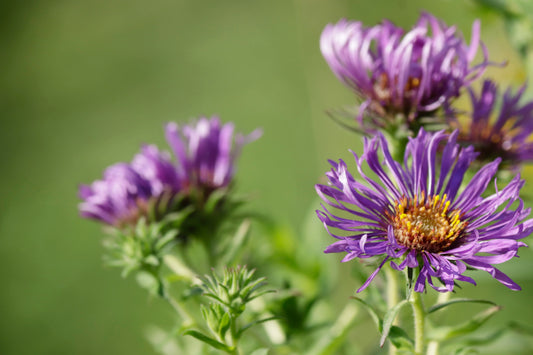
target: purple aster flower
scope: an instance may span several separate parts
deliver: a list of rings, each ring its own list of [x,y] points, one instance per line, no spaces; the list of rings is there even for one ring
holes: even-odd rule
[[[160,152],[153,144],[142,148],[141,152],[135,156],[131,164],[119,163],[108,168],[105,172],[102,180],[98,180],[89,185],[80,185],[79,196],[83,201],[79,206],[80,213],[83,217],[95,219],[111,225],[118,226],[135,222],[140,216],[147,216],[150,212],[150,206],[161,203],[165,203],[164,210],[172,201],[172,197],[178,194],[182,188],[182,182],[178,176],[176,168],[173,164],[168,153]]]
[[[167,141],[177,157],[174,163],[169,153],[159,151],[155,145],[147,145],[142,148],[140,153],[135,156],[131,164],[121,163],[109,167],[105,172],[102,180],[98,180],[89,185],[80,186],[79,195],[83,202],[78,206],[82,217],[95,219],[113,226],[121,226],[135,223],[140,216],[160,218],[172,209],[178,195],[189,197],[200,189],[200,198],[207,198],[209,193],[216,189],[228,186],[233,177],[234,162],[243,144],[260,136],[259,130],[246,137],[237,134],[233,145],[233,124],[220,125],[219,118],[215,117],[209,120],[202,117],[195,125],[185,126],[180,131],[175,123],[168,124],[166,128]],[[157,210],[150,209],[157,206]]]
[[[533,102],[519,103],[526,88],[525,85],[514,94],[508,88],[499,101],[497,85],[489,80],[484,80],[480,95],[476,96],[473,90],[469,90],[472,106],[471,118],[467,119],[465,126],[461,127],[458,142],[464,145],[473,145],[480,154],[477,159],[483,163],[494,159],[498,157],[502,157],[502,167],[517,170],[522,162],[533,160],[533,143],[531,139],[533,132]],[[500,101],[500,108],[496,110],[496,104]],[[457,120],[455,124],[459,126]]]
[[[241,147],[246,143],[256,139],[262,134],[258,129],[246,137],[239,134],[234,137],[234,126],[231,122],[222,126],[218,117],[214,116],[210,118],[201,118],[194,124],[180,127],[175,123],[169,123],[166,127],[166,137],[178,161],[180,177],[188,182],[191,186],[206,189],[207,191],[228,186],[233,177],[235,166],[235,160],[239,155]]]
[[[512,290],[520,290],[519,286],[494,266],[517,256],[518,248],[526,245],[519,240],[529,235],[533,227],[533,220],[526,218],[531,210],[525,208],[518,194],[524,183],[518,175],[503,189],[487,197],[482,196],[498,169],[499,159],[482,167],[465,187],[461,188],[466,171],[477,155],[472,147],[462,148],[457,144],[457,131],[448,136],[442,130],[432,135],[421,129],[417,137],[410,140],[406,148],[403,164],[392,159],[387,142],[381,134],[369,140],[365,139],[364,152],[361,158],[354,154],[356,164],[361,179],[356,180],[347,169],[345,161],[331,162],[333,167],[327,175],[330,185],[316,185],[317,192],[329,206],[340,211],[336,215],[323,205],[324,211],[318,210],[317,214],[330,234],[339,240],[326,248],[325,253],[346,252],[343,261],[380,256],[384,259],[358,291],[365,289],[388,260],[394,269],[417,268],[419,273],[413,289],[418,292],[425,291],[426,282],[440,292],[452,291],[456,281],[465,281],[475,284],[474,279],[463,274],[468,267],[483,270]],[[368,167],[377,177],[372,179],[363,172]],[[440,280],[444,286],[434,284],[433,278]],[[342,235],[334,234],[337,229]]]
[[[153,196],[150,182],[143,177],[128,164],[124,163],[118,163],[106,169],[102,180],[98,180],[89,185],[81,185],[79,189],[79,196],[83,201],[79,206],[81,216],[98,220],[110,225],[118,226],[137,219],[140,214],[146,213],[148,203],[149,199]]]
[[[366,131],[386,126],[387,121],[400,114],[411,124],[420,115],[429,116],[435,111],[459,95],[460,89],[480,75],[488,64],[486,49],[480,41],[480,27],[479,20],[473,23],[471,44],[467,45],[454,27],[448,27],[429,13],[422,13],[416,25],[407,33],[401,28],[386,20],[373,27],[364,27],[362,23],[342,20],[335,24],[328,24],[321,35],[320,46],[323,56],[336,76],[345,84],[354,90],[364,101],[359,108],[358,120],[362,123],[364,112],[368,110],[377,116]],[[471,64],[475,57],[480,42],[484,52],[484,61],[475,67]]]

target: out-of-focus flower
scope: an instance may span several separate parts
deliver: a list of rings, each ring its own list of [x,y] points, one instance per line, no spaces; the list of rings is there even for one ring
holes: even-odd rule
[[[151,186],[149,181],[144,178],[128,164],[124,163],[118,163],[106,169],[102,180],[98,180],[89,185],[81,185],[79,189],[79,196],[83,201],[79,206],[81,216],[98,220],[107,224],[116,226],[136,220],[139,216],[147,212],[148,202],[153,195]]]
[[[162,202],[168,204],[172,203],[172,197],[180,192],[183,183],[178,177],[176,168],[171,161],[168,153],[159,152],[155,146],[145,146],[139,154],[135,156],[131,164],[123,163],[118,163],[106,169],[102,180],[98,180],[89,185],[81,185],[79,189],[79,196],[83,201],[79,206],[80,213],[83,217],[95,219],[110,225],[119,226],[126,224],[134,224],[140,216],[148,216],[151,207]]]
[[[238,133],[234,138],[234,126],[231,122],[222,126],[218,117],[214,116],[210,119],[203,117],[193,124],[180,127],[175,123],[169,123],[166,127],[166,137],[178,161],[178,170],[180,177],[186,181],[190,186],[210,190],[227,186],[232,181],[235,167],[235,160],[238,156],[243,145],[256,139],[261,135],[261,131],[257,130],[245,137]]]
[[[488,64],[486,50],[482,43],[484,58],[481,64],[473,66],[472,62],[480,45],[480,27],[479,20],[473,23],[471,44],[467,45],[454,27],[448,27],[429,13],[422,13],[416,25],[408,32],[386,20],[373,27],[364,27],[362,23],[342,20],[335,24],[328,24],[321,35],[320,46],[323,56],[336,76],[356,93],[364,101],[359,108],[358,120],[363,124],[363,114],[368,111],[374,117],[371,127],[364,127],[370,133],[377,129],[386,127],[393,118],[400,114],[410,126],[421,116],[430,116],[439,108],[448,104],[450,100],[458,96],[462,88],[480,75]]]
[[[517,170],[522,162],[533,161],[533,102],[520,103],[525,86],[520,89],[514,94],[508,88],[499,101],[498,96],[498,90],[496,84],[489,80],[485,80],[480,93],[477,97],[473,90],[469,90],[472,106],[472,111],[468,118],[463,122],[463,126],[459,126],[459,121],[454,122],[460,127],[458,142],[463,145],[473,145],[476,151],[481,154],[476,159],[483,164],[498,157],[502,159],[502,168]],[[496,104],[500,101],[500,108],[496,110]]]
[[[136,155],[131,163],[119,163],[108,168],[105,172],[102,180],[98,180],[89,185],[80,185],[79,197],[83,200],[78,207],[83,217],[95,219],[113,226],[133,225],[141,216],[159,218],[166,213],[170,212],[178,197],[207,199],[210,193],[219,188],[227,187],[233,179],[235,160],[243,144],[259,136],[261,132],[255,131],[246,138],[238,134],[233,145],[233,123],[221,125],[217,116],[211,119],[201,118],[196,124],[182,127],[181,134],[176,123],[169,123],[166,128],[167,140],[176,156],[176,162],[173,162],[169,153],[159,151],[155,145],[144,146],[140,153]]]
[[[361,179],[356,180],[348,171],[344,161],[331,162],[333,169],[327,174],[329,185],[316,185],[317,191],[327,204],[341,212],[336,215],[323,206],[324,211],[317,211],[318,216],[330,234],[339,240],[328,247],[326,253],[346,252],[345,261],[355,258],[383,257],[381,263],[359,290],[366,288],[384,264],[390,261],[393,268],[403,271],[406,267],[420,270],[413,290],[423,292],[427,283],[440,292],[453,291],[455,281],[465,281],[475,284],[474,279],[463,274],[468,267],[488,271],[492,276],[510,289],[519,290],[519,286],[493,265],[502,263],[517,255],[518,248],[526,245],[519,240],[529,235],[533,228],[533,219],[525,219],[531,210],[525,208],[518,194],[524,183],[518,175],[503,189],[488,197],[481,196],[497,172],[499,159],[482,167],[464,188],[460,189],[466,171],[477,155],[472,147],[462,148],[457,144],[457,130],[449,136],[442,131],[432,135],[421,129],[417,137],[410,139],[406,149],[403,164],[393,160],[389,152],[388,144],[382,135],[366,141],[362,157],[354,156]],[[375,179],[368,177],[364,172],[365,164],[376,175]],[[443,286],[434,284],[433,277],[441,281]],[[335,230],[341,231],[342,235],[333,234]],[[438,157],[437,151],[442,151],[442,156]]]

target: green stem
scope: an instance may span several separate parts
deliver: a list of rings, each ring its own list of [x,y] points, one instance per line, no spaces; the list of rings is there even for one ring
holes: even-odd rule
[[[390,267],[390,264],[384,268],[387,281],[386,291],[387,295],[387,309],[391,309],[398,304],[399,300],[398,283],[398,272]],[[389,355],[396,355],[397,351],[395,347],[391,344],[389,344]],[[399,321],[395,320],[392,325],[397,325]]]
[[[425,318],[425,314],[420,293],[413,290],[411,294],[410,302],[412,306],[414,322],[415,338],[415,355],[422,355],[424,351],[424,336]]]
[[[176,275],[180,277],[189,282],[195,282],[197,274],[178,258],[171,254],[168,254],[163,257],[163,261],[168,268]]]
[[[170,254],[168,254],[163,257],[163,261],[168,268],[176,275],[181,277],[188,282],[193,282],[195,278],[196,274],[189,268],[178,258]],[[176,300],[169,294],[167,289],[164,287],[162,296],[172,307],[180,317],[183,321],[183,326],[187,327],[195,324],[194,318],[190,315],[186,309],[180,302]]]
[[[390,267],[390,265],[384,268],[385,274],[387,281],[387,285],[386,289],[387,295],[387,306],[389,310],[399,303],[398,280],[398,272]]]
[[[239,355],[240,351],[238,345],[237,327],[236,320],[237,317],[233,316],[230,316],[230,327],[231,341],[232,341],[231,345],[233,349],[231,353],[232,354]]]
[[[426,355],[438,355],[439,353],[439,348],[440,344],[437,340],[433,340],[428,343],[428,345]],[[437,304],[443,303],[447,302],[450,298],[451,296],[451,292],[445,292],[443,293],[439,293],[436,303]]]
[[[163,297],[171,306],[176,312],[180,317],[183,320],[182,327],[188,327],[194,324],[195,323],[193,318],[187,311],[180,302],[176,301],[172,296],[165,292],[165,294]]]

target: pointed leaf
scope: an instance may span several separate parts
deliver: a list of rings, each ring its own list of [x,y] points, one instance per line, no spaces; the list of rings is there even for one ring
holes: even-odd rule
[[[389,339],[396,349],[406,351],[410,353],[414,353],[414,342],[402,328],[393,325],[390,329],[388,337]]]
[[[238,333],[238,337],[240,337],[244,331],[255,325],[267,322],[273,320],[280,319],[280,317],[275,316],[271,316],[273,317],[270,317],[252,322],[247,324],[242,327],[241,328]]]
[[[497,312],[502,309],[500,306],[493,306],[475,316],[471,320],[457,326],[447,327],[441,327],[434,329],[432,333],[428,335],[428,338],[439,341],[447,340],[455,337],[465,335],[471,333],[476,330],[480,327]]]
[[[380,346],[383,346],[388,336],[393,323],[395,319],[401,308],[405,305],[409,303],[407,300],[403,300],[397,304],[392,308],[388,310],[383,319],[382,334],[381,338],[380,339]]]
[[[230,240],[232,241],[223,255],[220,264],[223,265],[227,265],[231,263],[236,257],[245,245],[250,233],[249,234],[251,222],[248,218],[241,223],[236,232],[234,237]]]
[[[226,333],[230,327],[230,318],[229,313],[225,312],[223,316],[220,318],[218,328],[218,333],[221,339],[224,339]]]
[[[188,335],[192,336],[197,339],[204,342],[209,345],[216,349],[224,351],[229,353],[233,351],[233,349],[225,344],[221,343],[214,339],[194,330],[189,330],[184,333],[184,335]]]
[[[475,303],[489,304],[495,306],[497,305],[493,302],[488,300],[475,299],[459,298],[457,299],[453,299],[447,302],[437,304],[429,308],[427,312],[429,314],[446,307],[453,304],[462,303],[468,303],[466,302]]]
[[[166,234],[161,237],[157,239],[154,249],[158,251],[162,249],[170,243],[175,240],[175,239],[177,235],[177,230],[174,229],[169,231]]]
[[[533,328],[530,326],[513,321],[508,324],[508,328],[518,333],[530,336],[533,336]]]
[[[160,265],[160,260],[154,255],[150,255],[146,257],[143,260],[144,263],[149,265],[154,266],[156,267]]]
[[[370,315],[379,331],[381,332],[382,328],[382,321],[380,317],[379,317],[377,313],[372,306],[370,306],[367,302],[360,298],[354,296],[353,299],[357,301],[364,306]]]

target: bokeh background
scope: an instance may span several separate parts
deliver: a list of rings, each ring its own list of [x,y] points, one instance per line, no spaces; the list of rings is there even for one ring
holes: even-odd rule
[[[504,85],[520,85],[526,79],[522,61],[508,42],[501,17],[484,11],[469,1],[375,0],[371,1],[267,0],[167,0],[145,1],[134,0],[52,1],[36,0],[1,4],[0,15],[1,70],[0,83],[0,199],[0,354],[155,354],[143,335],[148,324],[172,324],[165,305],[148,298],[132,279],[121,279],[119,271],[103,266],[100,226],[77,217],[77,184],[99,178],[104,168],[117,161],[129,161],[142,143],[155,143],[164,148],[163,123],[170,121],[184,122],[199,115],[219,114],[224,121],[234,121],[239,130],[246,133],[262,126],[264,137],[245,148],[238,169],[238,189],[253,196],[252,208],[270,216],[297,234],[308,213],[317,206],[313,185],[322,179],[329,158],[348,157],[347,149],[361,149],[360,139],[328,119],[324,110],[353,103],[352,94],[337,81],[321,57],[317,41],[324,26],[343,17],[361,20],[371,26],[386,17],[409,29],[423,8],[461,29],[468,39],[473,18],[482,18],[482,36],[494,62],[509,61],[506,68],[489,71]],[[464,287],[463,296],[490,298],[506,308],[489,322],[489,328],[514,320],[529,324],[533,318],[533,255],[529,249],[523,249],[520,258],[502,267],[524,287],[522,292],[512,292],[484,275],[478,287]],[[485,353],[531,353],[530,341],[514,337],[504,352],[497,344]],[[367,326],[371,339],[364,353],[377,353],[374,328]],[[325,232],[312,258],[323,258],[322,249],[331,241]],[[339,299],[348,298],[357,285],[339,291]],[[526,192],[531,193],[532,170],[526,170]]]

